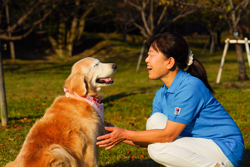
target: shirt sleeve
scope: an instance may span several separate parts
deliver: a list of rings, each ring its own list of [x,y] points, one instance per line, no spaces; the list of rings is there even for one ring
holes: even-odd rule
[[[162,98],[161,95],[162,97],[161,92],[161,90],[158,90],[155,95],[153,102],[152,112],[151,116],[152,115],[157,112],[163,113],[161,102]]]
[[[204,105],[204,99],[200,91],[199,92],[199,88],[191,85],[186,85],[186,86],[180,89],[172,95],[174,99],[173,102],[173,104],[170,104],[170,109],[168,115],[170,121],[182,123],[188,125],[196,118]]]

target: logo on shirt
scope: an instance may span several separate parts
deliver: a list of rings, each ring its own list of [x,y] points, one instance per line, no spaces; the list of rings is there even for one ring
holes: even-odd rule
[[[179,115],[181,110],[181,108],[177,107],[176,106],[174,114],[177,115]]]

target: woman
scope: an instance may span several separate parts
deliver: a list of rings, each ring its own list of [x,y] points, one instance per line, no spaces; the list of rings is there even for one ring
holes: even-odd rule
[[[164,84],[156,93],[153,103],[153,110],[151,115],[147,122],[145,131],[133,131],[111,126],[104,128],[111,133],[96,138],[103,141],[96,142],[99,147],[108,147],[105,149],[110,149],[121,142],[136,146],[141,146],[148,147],[148,151],[151,158],[155,161],[165,166],[186,167],[221,167],[225,166],[227,167],[240,166],[244,155],[244,144],[241,132],[233,120],[212,94],[213,90],[207,81],[207,77],[205,69],[197,59],[193,58],[193,54],[188,48],[186,41],[179,35],[172,33],[165,33],[153,37],[149,40],[148,45],[149,51],[146,60],[149,76],[149,78],[155,80],[160,79]],[[186,73],[184,70],[188,65],[189,67]]]

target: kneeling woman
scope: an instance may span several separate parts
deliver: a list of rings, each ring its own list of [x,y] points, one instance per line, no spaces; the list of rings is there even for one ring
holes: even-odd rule
[[[179,35],[172,33],[166,33],[157,35],[151,38],[148,43],[148,56],[146,60],[149,76],[152,80],[160,79],[164,84],[156,93],[153,103],[153,110],[151,115],[147,122],[146,131],[135,131],[127,130],[117,127],[105,127],[110,133],[96,138],[103,141],[96,142],[101,147],[108,147],[105,149],[110,149],[121,142],[137,146],[143,146],[148,147],[148,151],[151,158],[160,164],[167,166],[182,167],[215,167],[219,166],[234,167],[240,166],[244,155],[244,145],[242,136],[240,131],[236,124],[225,110],[212,94],[213,90],[208,83],[205,69],[197,59],[193,58],[193,54],[188,48],[186,41]],[[189,66],[188,71],[183,71],[187,66]]]

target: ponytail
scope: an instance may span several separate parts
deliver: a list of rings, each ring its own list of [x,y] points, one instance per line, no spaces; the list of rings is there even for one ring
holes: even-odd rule
[[[202,64],[197,60],[199,59],[193,58],[193,63],[191,64],[186,72],[191,74],[191,75],[196,77],[203,81],[203,82],[205,85],[210,91],[210,92],[214,93],[214,91],[211,86],[210,86],[208,82],[207,75],[206,71]]]

